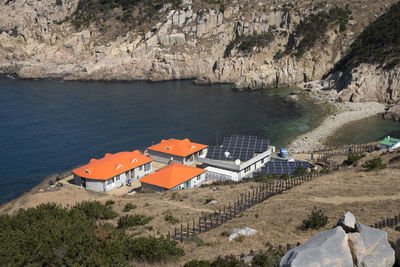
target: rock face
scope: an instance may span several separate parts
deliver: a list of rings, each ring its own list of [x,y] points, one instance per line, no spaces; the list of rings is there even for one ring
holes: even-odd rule
[[[314,10],[306,1],[296,1],[295,7],[288,9],[272,1],[252,2],[233,0],[223,9],[216,7],[199,7],[201,1],[184,1],[179,8],[174,9],[170,6],[165,6],[158,11],[158,20],[147,24],[147,31],[133,30],[107,39],[101,29],[94,23],[76,31],[69,18],[75,13],[79,0],[63,0],[61,6],[54,0],[22,0],[14,1],[0,0],[0,73],[14,74],[23,78],[49,78],[93,80],[151,80],[156,81],[176,79],[197,79],[202,83],[234,83],[237,88],[259,89],[264,88],[290,86],[306,81],[319,79],[332,68],[360,30],[382,12],[386,5],[396,0],[382,1],[365,0],[362,4],[352,2],[348,4],[354,11],[352,15],[357,23],[350,22],[345,32],[338,32],[338,25],[333,25],[319,43],[299,57],[282,53],[288,42],[298,42],[293,35],[296,24]],[[249,54],[233,49],[230,57],[224,58],[225,47],[238,35],[260,34],[269,30],[273,31],[274,39],[267,47],[255,47]],[[361,101],[369,98],[362,91],[368,90],[368,82],[353,99]],[[397,97],[397,91],[393,90],[392,96],[378,96],[384,101]],[[374,79],[386,79],[384,73],[376,73]],[[388,82],[396,77],[396,73],[388,73]],[[336,3],[325,5],[320,9],[326,11]],[[284,55],[278,59],[277,54]],[[117,24],[122,22],[110,21]]]
[[[300,266],[305,267],[310,266],[366,266],[385,266],[389,267],[393,266],[395,259],[394,251],[391,247],[387,239],[387,233],[384,231],[368,227],[355,222],[354,216],[349,211],[338,221],[338,226],[331,230],[324,231],[314,236],[304,244],[288,252],[281,260],[280,267],[289,266]],[[353,229],[354,232],[346,233],[342,227],[342,225],[349,229]]]
[[[365,226],[361,224],[357,223],[357,228],[358,232],[349,234],[349,244],[352,249],[353,255],[354,260],[355,258],[355,264],[359,266],[371,267],[376,266],[393,266],[395,261],[395,255],[394,251],[391,247],[387,239],[387,233],[384,231]]]
[[[351,252],[347,240],[345,231],[340,227],[333,228],[335,229],[322,232],[314,236],[304,244],[288,252],[282,259],[280,265],[282,267],[286,267],[293,266],[291,267],[320,266],[334,266],[353,267],[353,262]]]
[[[396,121],[400,121],[400,103],[397,103],[399,104],[389,107],[389,108],[385,114],[384,113],[384,118],[387,119],[395,120]]]

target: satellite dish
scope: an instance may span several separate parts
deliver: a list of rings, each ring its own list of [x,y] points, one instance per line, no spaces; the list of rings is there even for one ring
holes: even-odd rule
[[[235,160],[235,163],[238,167],[241,163],[240,159],[236,159],[238,160]]]
[[[230,152],[226,151],[224,154],[226,159],[227,157],[227,160],[230,156]]]

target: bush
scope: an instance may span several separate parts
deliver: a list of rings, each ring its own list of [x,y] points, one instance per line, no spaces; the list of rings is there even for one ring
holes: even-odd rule
[[[367,171],[380,170],[385,168],[386,166],[387,165],[383,163],[381,158],[375,158],[370,160],[369,160],[365,162],[362,166],[362,167],[367,169]]]
[[[224,257],[218,256],[218,258],[211,263],[211,266],[214,267],[237,267],[241,266],[240,263],[239,259],[238,259],[233,255],[229,255],[231,256],[226,256]]]
[[[56,0],[56,5],[58,6],[62,6],[63,4],[62,0]]]
[[[343,165],[352,165],[356,166],[358,161],[362,158],[365,157],[365,154],[354,154],[352,153],[347,155],[347,159],[343,162]]]
[[[245,236],[243,235],[238,235],[235,239],[234,237],[234,241],[241,243],[245,240]]]
[[[137,206],[130,203],[128,203],[124,206],[123,211],[124,212],[128,212],[132,210],[137,208]]]
[[[171,213],[167,212],[164,216],[164,220],[171,224],[177,224],[181,221],[178,218],[174,217]]]
[[[186,240],[187,243],[193,243],[197,246],[203,246],[204,244],[204,242],[200,237],[196,236],[192,236],[187,239]]]
[[[101,224],[94,218],[100,216],[90,216],[83,207],[90,207],[91,203],[86,202],[76,206],[65,208],[55,204],[43,204],[27,210],[19,210],[15,216],[5,215],[0,215],[0,232],[8,234],[0,234],[0,261],[2,266],[130,266],[133,260],[143,260],[153,262],[174,259],[184,255],[184,251],[172,241],[163,238],[145,237],[134,238],[125,234],[125,231],[116,228],[110,224]],[[92,206],[98,206],[97,202]]]
[[[137,215],[126,215],[119,218],[118,223],[118,228],[122,228],[124,229],[137,226],[144,225],[145,225],[150,222],[153,218],[154,217],[148,217],[144,215],[140,215],[136,214]]]
[[[110,206],[115,204],[115,201],[113,200],[107,200],[105,203],[106,206]]]
[[[270,249],[268,251],[259,253],[254,256],[251,263],[251,266],[258,267],[272,267],[279,266],[281,258],[283,257],[284,253],[284,252],[280,250]]]
[[[304,220],[299,228],[299,229],[304,231],[310,229],[318,229],[324,226],[328,223],[328,218],[326,215],[325,216],[321,210],[318,210],[314,209],[308,216],[308,218]]]
[[[266,175],[260,174],[256,176],[253,179],[254,182],[263,183],[268,183],[273,182],[273,181],[278,179],[278,176],[275,174],[270,174]]]
[[[399,231],[400,233],[400,226],[396,226],[395,229],[395,231]]]
[[[162,260],[173,260],[184,255],[185,254],[183,249],[176,246],[176,242],[167,239],[163,237],[157,238],[151,236],[149,237],[140,237],[130,240],[130,242],[127,242],[127,251],[131,251],[132,255],[134,255],[134,258],[146,261],[153,262],[158,262]]]
[[[292,176],[302,176],[307,174],[308,173],[307,169],[303,166],[298,166],[294,172],[293,171]]]
[[[184,264],[184,267],[210,267],[211,265],[211,263],[209,261],[205,260],[192,260]]]
[[[229,232],[225,231],[223,231],[220,235],[223,237],[229,237],[230,236]]]
[[[386,64],[387,69],[400,64],[400,31],[397,30],[400,28],[400,1],[391,6],[389,10],[378,18],[378,19],[367,26],[351,45],[347,52],[345,57],[336,64],[335,69],[340,70],[350,66],[356,66],[362,63],[373,63]]]
[[[72,212],[84,213],[88,218],[99,219],[112,219],[117,218],[118,214],[105,204],[104,205],[97,201],[84,201],[82,202],[77,204],[71,209],[71,213]]]

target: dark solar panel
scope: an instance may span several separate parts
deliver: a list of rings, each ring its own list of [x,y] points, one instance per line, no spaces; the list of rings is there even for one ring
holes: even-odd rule
[[[255,153],[259,152],[263,152],[267,150],[269,144],[269,140],[263,139],[259,139],[254,136],[237,136],[225,137],[222,146],[216,146],[208,148],[208,152],[206,158],[212,159],[223,160],[233,160],[239,159],[242,161],[247,161],[252,158],[253,158]],[[229,156],[228,158],[225,156],[225,152],[229,152]]]
[[[283,174],[287,174],[290,175],[295,172],[298,167],[301,166],[307,169],[310,168],[310,164],[308,162],[298,161],[291,161],[276,159],[272,159],[272,160],[266,163],[265,167],[261,167],[261,173],[265,175],[271,174],[275,174],[279,176]]]

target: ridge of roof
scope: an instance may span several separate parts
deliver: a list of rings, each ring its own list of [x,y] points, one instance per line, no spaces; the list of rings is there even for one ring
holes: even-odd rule
[[[192,142],[187,138],[181,140],[172,138],[171,138],[167,140],[161,140],[161,142],[155,145],[149,147],[146,149],[177,156],[184,157],[188,156],[201,150],[208,147],[207,145]]]
[[[102,180],[106,180],[120,174],[137,167],[143,165],[152,161],[152,159],[142,154],[137,150],[130,152],[125,151],[112,154],[107,152],[104,157],[100,159],[91,159],[89,163],[85,165],[75,169],[71,172],[81,177],[89,179]]]
[[[158,170],[154,173],[144,177],[139,181],[149,184],[168,189],[171,189],[178,185],[183,183],[207,171],[206,170],[184,165],[177,163],[173,163]]]

